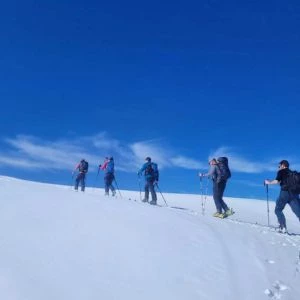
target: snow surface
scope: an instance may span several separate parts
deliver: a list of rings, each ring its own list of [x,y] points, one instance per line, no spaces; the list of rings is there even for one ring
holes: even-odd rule
[[[290,235],[279,234],[267,226],[267,206],[265,201],[225,198],[226,202],[237,211],[235,215],[223,220],[212,217],[214,206],[211,197],[207,197],[204,215],[202,211],[202,195],[163,194],[170,207],[165,207],[165,203],[158,192],[160,208],[139,202],[140,192],[121,191],[117,198],[105,197],[103,189],[87,188],[85,193],[73,191],[72,187],[38,183],[0,176],[1,199],[0,214],[0,300],[35,300],[86,299],[93,300],[128,299],[132,300],[157,299],[211,299],[242,300],[277,299],[300,300],[300,223],[288,206],[285,210]],[[274,202],[270,202],[270,224],[277,225],[274,213]]]

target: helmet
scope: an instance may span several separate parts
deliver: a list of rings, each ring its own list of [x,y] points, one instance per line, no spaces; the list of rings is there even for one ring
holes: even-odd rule
[[[151,161],[151,158],[150,157],[146,157],[145,160],[147,161]]]

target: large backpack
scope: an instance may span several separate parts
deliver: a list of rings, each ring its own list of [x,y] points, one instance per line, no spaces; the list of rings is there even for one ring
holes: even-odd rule
[[[290,171],[287,176],[285,184],[289,192],[293,193],[294,194],[300,194],[300,173],[296,171]]]
[[[217,165],[216,171],[217,169],[217,182],[227,181],[231,176],[231,172],[229,168],[228,162],[228,158],[226,157],[219,157],[217,160],[218,164]]]
[[[87,161],[81,161],[79,167],[79,172],[86,173],[88,172],[88,168],[89,166]]]
[[[156,163],[151,163],[153,162],[149,163],[145,170],[145,176],[152,178],[157,181],[159,180],[159,174],[158,167]]]

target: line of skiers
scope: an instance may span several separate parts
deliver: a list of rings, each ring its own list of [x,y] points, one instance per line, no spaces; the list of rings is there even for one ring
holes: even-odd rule
[[[280,184],[281,190],[278,198],[276,202],[275,213],[277,217],[279,225],[279,230],[282,232],[286,232],[286,220],[283,211],[286,205],[289,204],[292,210],[299,220],[300,222],[300,202],[299,198],[300,190],[300,173],[289,170],[289,162],[286,160],[282,160],[279,164],[276,178],[272,180],[265,179],[264,185]],[[227,157],[220,157],[217,159],[214,158],[209,161],[210,168],[207,173],[199,173],[200,181],[204,177],[211,179],[213,184],[213,197],[216,208],[216,213],[214,213],[213,217],[224,218],[233,214],[234,213],[233,209],[228,207],[228,206],[223,199],[223,195],[226,187],[227,181],[231,176]],[[143,174],[145,179],[144,193],[145,191],[143,202],[147,202],[153,205],[157,205],[157,197],[155,189],[159,179],[159,173],[157,164],[151,161],[151,157],[146,157],[145,162],[137,173],[140,178]],[[98,167],[98,174],[101,169],[105,172],[104,178],[105,190],[105,195],[109,196],[109,190],[111,190],[112,196],[116,196],[116,190],[112,183],[115,179],[114,170],[114,161],[113,157],[106,157],[104,163]],[[83,159],[77,164],[73,173],[78,170],[78,173],[75,180],[75,190],[78,190],[79,182],[81,185],[81,191],[85,191],[85,177],[88,171],[88,162]],[[149,193],[151,193],[152,200],[149,202]]]
[[[155,189],[159,179],[159,173],[158,168],[156,163],[152,162],[150,157],[146,157],[145,162],[138,172],[139,177],[144,173],[145,180],[145,184],[144,188],[145,194],[143,202],[148,202],[152,205],[157,205],[157,197]],[[113,184],[114,179],[115,181],[114,168],[114,161],[113,157],[106,157],[103,164],[98,166],[98,175],[100,170],[105,172],[104,178],[105,190],[105,195],[108,196],[109,194],[109,190],[111,190],[112,196],[116,196],[116,190]],[[73,172],[73,176],[78,171],[75,181],[74,189],[78,192],[79,183],[81,187],[81,191],[85,191],[85,180],[89,165],[85,159],[82,159],[76,166]],[[149,192],[151,193],[152,200],[149,202]]]

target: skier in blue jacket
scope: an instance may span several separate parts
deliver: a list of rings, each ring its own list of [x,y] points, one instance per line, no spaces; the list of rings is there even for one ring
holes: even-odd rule
[[[156,163],[151,162],[151,158],[150,157],[146,157],[145,162],[141,168],[138,172],[138,174],[140,177],[144,171],[145,183],[145,196],[143,200],[141,201],[145,202],[149,202],[149,190],[151,193],[152,200],[151,202],[150,200],[150,204],[155,205],[157,204],[157,197],[154,186],[158,183],[159,177],[158,168]]]

